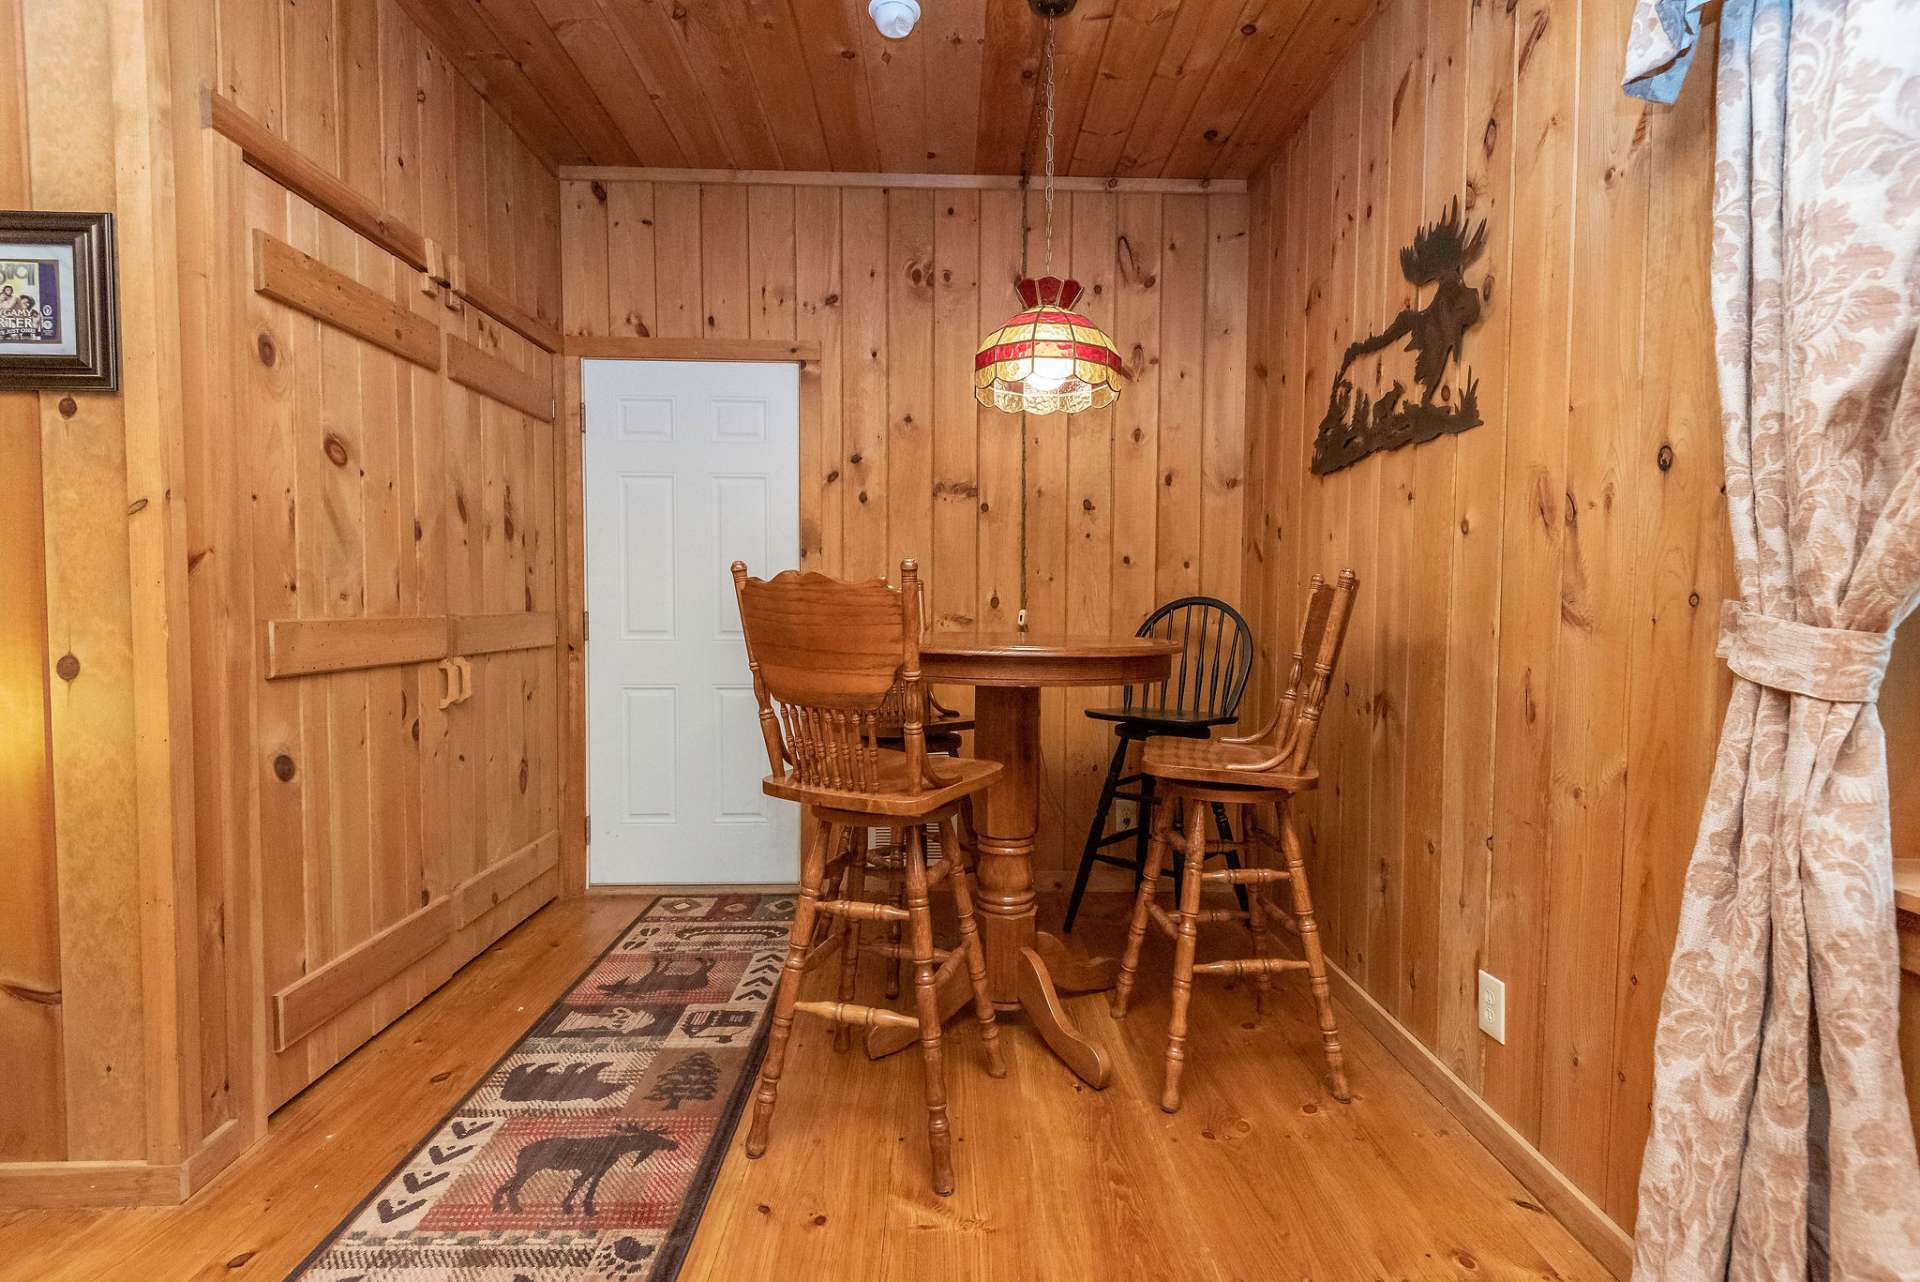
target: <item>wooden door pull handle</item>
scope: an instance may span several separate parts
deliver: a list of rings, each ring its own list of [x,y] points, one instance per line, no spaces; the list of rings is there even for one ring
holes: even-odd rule
[[[442,672],[444,680],[444,694],[438,701],[437,706],[439,710],[444,711],[458,699],[458,675],[452,661],[443,659],[437,665]]]
[[[452,660],[460,675],[460,690],[456,701],[463,704],[470,699],[473,691],[472,665],[468,658],[461,656]]]

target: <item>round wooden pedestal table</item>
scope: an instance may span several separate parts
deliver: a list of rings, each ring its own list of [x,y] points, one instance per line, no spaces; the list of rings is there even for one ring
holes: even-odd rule
[[[975,685],[975,757],[1003,764],[1003,774],[973,805],[977,859],[975,896],[992,997],[1001,1012],[1023,1011],[1047,1044],[1081,1078],[1097,1089],[1106,1087],[1112,1068],[1103,1049],[1073,1028],[1056,994],[1103,990],[1115,986],[1115,960],[1077,958],[1060,937],[1037,930],[1032,860],[1038,812],[1040,688],[1058,686],[1114,686],[1166,679],[1179,645],[1170,639],[1030,634],[933,633],[922,639],[921,674],[935,683]],[[875,1059],[914,1043],[913,1031],[882,1027],[869,1030],[866,1049]],[[947,1019],[968,1003],[969,985],[957,967],[940,994],[940,1017]]]

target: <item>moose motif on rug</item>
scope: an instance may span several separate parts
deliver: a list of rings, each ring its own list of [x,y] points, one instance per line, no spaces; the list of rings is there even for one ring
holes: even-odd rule
[[[590,1137],[557,1136],[531,1142],[517,1152],[514,1173],[493,1193],[492,1210],[498,1214],[503,1206],[516,1213],[522,1210],[518,1195],[529,1180],[542,1172],[572,1172],[575,1177],[563,1197],[560,1208],[563,1214],[573,1214],[576,1196],[584,1192],[580,1210],[588,1217],[596,1216],[595,1196],[603,1180],[625,1155],[632,1153],[636,1168],[655,1152],[677,1150],[677,1142],[659,1131],[629,1123],[617,1123],[610,1133]]]
[[[1464,334],[1481,319],[1482,294],[1464,281],[1464,272],[1485,252],[1486,220],[1469,229],[1456,196],[1444,217],[1416,231],[1411,245],[1398,252],[1402,275],[1417,291],[1433,285],[1433,294],[1426,306],[1403,308],[1385,330],[1349,344],[1330,391],[1328,406],[1316,436],[1311,471],[1322,476],[1352,465],[1373,452],[1428,442],[1444,434],[1455,434],[1482,424],[1477,402],[1477,383],[1469,370],[1458,392],[1445,381],[1449,365],[1458,365]],[[1407,385],[1398,379],[1375,399],[1355,387],[1350,375],[1355,360],[1386,349],[1403,338],[1415,357],[1412,378],[1421,390],[1418,400],[1406,400]]]

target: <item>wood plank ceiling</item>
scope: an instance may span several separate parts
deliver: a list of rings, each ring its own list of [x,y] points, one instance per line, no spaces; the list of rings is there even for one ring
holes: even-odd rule
[[[1041,167],[1034,115],[1042,27],[1023,0],[922,0],[923,18],[909,39],[889,42],[868,21],[864,0],[401,0],[408,11],[533,147],[552,164],[754,170],[1019,174]],[[1057,33],[1056,171],[1071,175],[1181,178],[1246,177],[1259,168],[1300,119],[1381,0],[1082,0]]]

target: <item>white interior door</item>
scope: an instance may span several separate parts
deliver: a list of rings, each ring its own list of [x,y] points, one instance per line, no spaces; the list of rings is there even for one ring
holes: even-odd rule
[[[761,794],[767,764],[729,570],[737,558],[761,578],[798,564],[798,367],[791,364],[589,360],[583,362],[586,561],[589,878],[593,884],[788,883],[798,878],[798,808]]]

